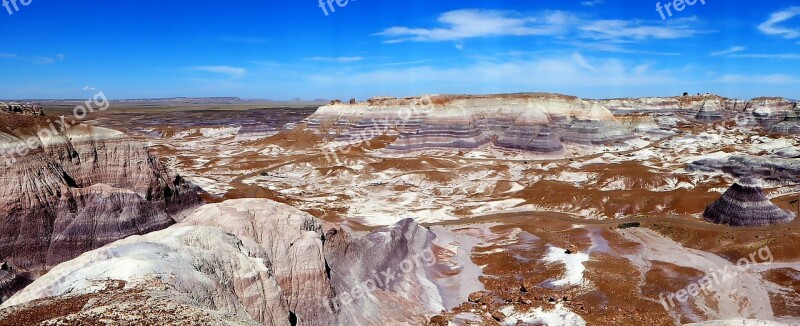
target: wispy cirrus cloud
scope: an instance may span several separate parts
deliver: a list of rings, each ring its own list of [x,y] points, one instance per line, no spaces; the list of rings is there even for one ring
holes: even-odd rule
[[[758,26],[758,29],[764,34],[781,36],[787,39],[794,39],[800,37],[800,28],[792,28],[779,25],[786,22],[799,15],[800,15],[800,6],[794,6],[792,7],[778,11],[770,15],[768,20]]]
[[[638,41],[650,39],[674,39],[687,38],[706,32],[696,28],[699,19],[694,18],[674,19],[665,24],[659,21],[627,20],[599,20],[585,19],[574,13],[562,11],[551,11],[533,15],[525,15],[519,12],[475,9],[464,9],[442,13],[437,20],[441,26],[430,28],[422,28],[398,26],[389,28],[375,34],[386,38],[384,43],[457,41],[474,38],[509,36],[550,36],[554,37],[571,35],[577,38],[617,42],[628,41]]]
[[[242,76],[247,73],[247,70],[244,68],[228,66],[197,66],[192,68],[193,70],[214,73],[227,75],[233,77],[238,77]]]
[[[636,62],[613,59],[591,57],[575,52],[570,55],[540,56],[529,58],[498,61],[481,59],[467,65],[449,68],[424,65],[409,67],[384,67],[357,72],[328,71],[308,76],[312,84],[327,88],[347,90],[360,89],[365,87],[402,89],[410,93],[438,92],[445,93],[457,90],[479,92],[501,91],[507,87],[513,90],[529,90],[534,89],[556,91],[563,89],[577,87],[602,88],[610,86],[649,87],[678,83],[682,78],[676,72],[664,69],[656,69],[653,62]],[[548,78],[532,78],[528,76],[548,76]]]
[[[315,57],[307,58],[307,60],[314,61],[323,62],[346,63],[350,63],[360,61],[364,59],[363,57],[357,56],[345,56],[341,57]]]
[[[433,28],[417,28],[398,26],[389,28],[374,35],[386,37],[386,43],[397,43],[409,41],[422,42],[454,41],[475,38],[498,36],[517,36],[556,35],[565,33],[574,17],[569,13],[557,11],[545,13],[537,16],[526,16],[514,11],[485,10],[475,9],[463,9],[442,13],[437,20],[442,26]]]
[[[734,47],[724,50],[711,53],[711,56],[722,56],[729,55],[735,53],[741,52],[746,50],[746,47],[740,46],[734,46]]]
[[[578,29],[582,32],[584,37],[597,40],[620,41],[656,39],[659,40],[689,38],[702,33],[707,33],[697,28],[693,25],[698,21],[694,18],[687,18],[683,19],[674,19],[666,24],[662,23],[654,23],[638,20],[603,20],[585,21]]]
[[[9,59],[13,59],[27,62],[37,64],[53,64],[59,61],[64,60],[66,56],[63,54],[59,54],[52,56],[44,56],[40,55],[34,56],[21,56],[16,54],[6,53],[0,53],[0,58]]]
[[[729,55],[730,57],[739,58],[762,59],[774,59],[795,60],[800,59],[800,54],[789,53],[769,54],[758,53],[754,54],[733,54]]]
[[[605,0],[587,0],[589,1],[584,1],[580,2],[581,5],[591,7],[605,3]]]

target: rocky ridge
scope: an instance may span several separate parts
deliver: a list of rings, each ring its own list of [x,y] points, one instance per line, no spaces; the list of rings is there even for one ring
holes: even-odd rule
[[[501,149],[516,149],[541,153],[561,152],[566,144],[593,145],[617,144],[636,138],[636,134],[667,135],[677,122],[696,123],[715,123],[732,120],[741,127],[760,128],[778,133],[790,134],[800,130],[796,122],[799,110],[796,102],[780,98],[758,98],[747,101],[726,98],[710,94],[706,95],[660,98],[589,100],[564,95],[540,93],[477,95],[431,95],[405,98],[377,97],[361,103],[334,101],[329,105],[321,107],[305,120],[307,126],[334,141],[355,142],[382,134],[398,135],[386,150],[403,152],[428,149],[474,150],[490,144]],[[642,114],[654,115],[655,119],[644,131],[641,125],[625,125],[629,119]]]

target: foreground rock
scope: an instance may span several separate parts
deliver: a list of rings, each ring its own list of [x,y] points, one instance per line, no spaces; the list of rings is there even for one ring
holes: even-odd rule
[[[360,237],[345,229],[322,222],[299,210],[269,200],[245,199],[203,206],[181,223],[167,229],[118,241],[58,266],[3,304],[2,308],[15,307],[0,313],[0,317],[35,306],[38,299],[53,297],[57,300],[100,292],[95,280],[124,280],[126,290],[146,288],[142,295],[176,306],[188,304],[193,310],[218,318],[264,325],[356,325],[423,324],[443,308],[437,289],[428,279],[426,268],[435,261],[430,247],[434,234],[407,219],[392,227]],[[87,307],[59,318],[64,321],[87,312]],[[127,318],[143,318],[134,309]]]
[[[45,118],[4,114],[0,126],[0,144],[7,166],[0,174],[0,259],[6,262],[6,268],[0,272],[0,300],[5,299],[44,271],[85,252],[131,235],[142,234],[165,228],[179,220],[185,210],[192,208],[200,203],[194,187],[176,174],[169,171],[142,145],[113,130],[78,125],[58,133],[42,132],[49,121]],[[25,142],[38,143],[38,147],[21,152],[16,150]]]
[[[763,193],[757,182],[751,179],[745,179],[735,184],[723,194],[721,198],[709,206],[706,210],[703,215],[706,220],[714,223],[735,226],[765,226],[789,222],[794,220],[795,216],[793,212],[784,211],[770,201]]]

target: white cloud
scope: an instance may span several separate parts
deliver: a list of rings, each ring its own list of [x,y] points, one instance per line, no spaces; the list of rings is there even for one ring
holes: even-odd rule
[[[248,71],[244,68],[227,66],[198,66],[191,69],[195,69],[193,70],[215,73],[228,75],[232,77],[239,77],[245,74]]]
[[[82,89],[86,91],[94,91],[95,89],[96,88],[86,85],[88,86],[84,86]]]
[[[795,84],[800,83],[800,80],[792,76],[783,74],[755,75],[728,74],[720,77],[718,82],[738,84],[740,83],[755,84],[771,84],[778,85]]]
[[[800,29],[796,28],[791,28],[780,26],[778,25],[800,15],[800,7],[794,6],[771,14],[769,19],[765,22],[759,25],[758,29],[762,32],[769,35],[778,35],[788,39],[792,39],[800,37]]]
[[[376,34],[389,38],[386,43],[396,43],[408,41],[427,42],[463,40],[464,39],[497,36],[515,36],[554,35],[563,34],[574,18],[568,13],[556,11],[547,13],[537,16],[525,16],[513,11],[482,10],[476,9],[464,9],[442,13],[437,20],[443,27],[425,29],[427,28],[392,27]]]
[[[800,54],[788,53],[783,53],[779,54],[733,54],[729,57],[741,58],[764,59],[786,59],[795,60],[800,59]]]
[[[605,20],[587,21],[578,28],[585,34],[584,36],[592,39],[617,41],[628,40],[663,39],[672,39],[689,38],[702,32],[690,26],[694,19],[675,19],[669,24],[657,23],[659,24],[648,24],[645,22],[637,20]]]
[[[640,54],[648,55],[669,56],[680,56],[680,53],[670,52],[664,52],[641,50],[630,49],[622,47],[617,44],[613,44],[606,42],[564,42],[575,47],[598,51],[619,53]]]
[[[602,96],[599,92],[612,88],[617,90],[635,88],[642,88],[685,84],[683,77],[679,77],[671,70],[654,68],[652,63],[588,57],[580,53],[564,56],[540,57],[528,59],[512,59],[502,62],[487,60],[479,60],[470,64],[455,68],[443,68],[428,66],[377,69],[358,72],[324,71],[308,76],[310,83],[318,88],[334,90],[343,93],[352,93],[354,89],[375,93],[390,92],[394,94],[407,95],[426,93],[446,93],[450,92],[473,93],[526,91],[563,91],[572,93],[574,89],[585,89],[589,92],[597,92],[596,96]]]
[[[355,56],[352,56],[348,57],[313,57],[306,59],[308,60],[324,62],[325,62],[348,63],[360,61],[364,59],[363,57]]]
[[[57,62],[65,59],[65,54],[58,54],[54,56],[43,56],[39,55],[30,57],[24,56],[19,56],[15,54],[5,53],[0,53],[0,58],[10,59],[14,59],[18,60],[32,63],[37,64],[53,64]]]
[[[711,53],[712,56],[721,56],[728,55],[746,50],[746,48],[742,46],[734,46],[734,47],[724,50],[716,52]]]
[[[587,6],[591,7],[605,3],[605,0],[590,0],[586,1],[583,1],[579,3],[583,6]]]
[[[616,41],[655,39],[671,39],[688,38],[703,32],[692,27],[699,21],[694,18],[674,19],[667,23],[636,20],[589,20],[581,18],[577,14],[561,11],[551,11],[532,16],[513,11],[506,11],[471,9],[464,9],[442,13],[437,20],[441,26],[432,28],[392,27],[374,35],[386,37],[385,43],[456,41],[473,38],[507,36],[562,36],[574,33],[576,38],[586,38],[595,40]]]

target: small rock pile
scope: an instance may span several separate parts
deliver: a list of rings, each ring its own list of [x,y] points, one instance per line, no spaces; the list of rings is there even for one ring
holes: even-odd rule
[[[20,114],[30,116],[44,116],[44,113],[40,105],[32,103],[8,103],[0,102],[0,112],[10,114]]]

